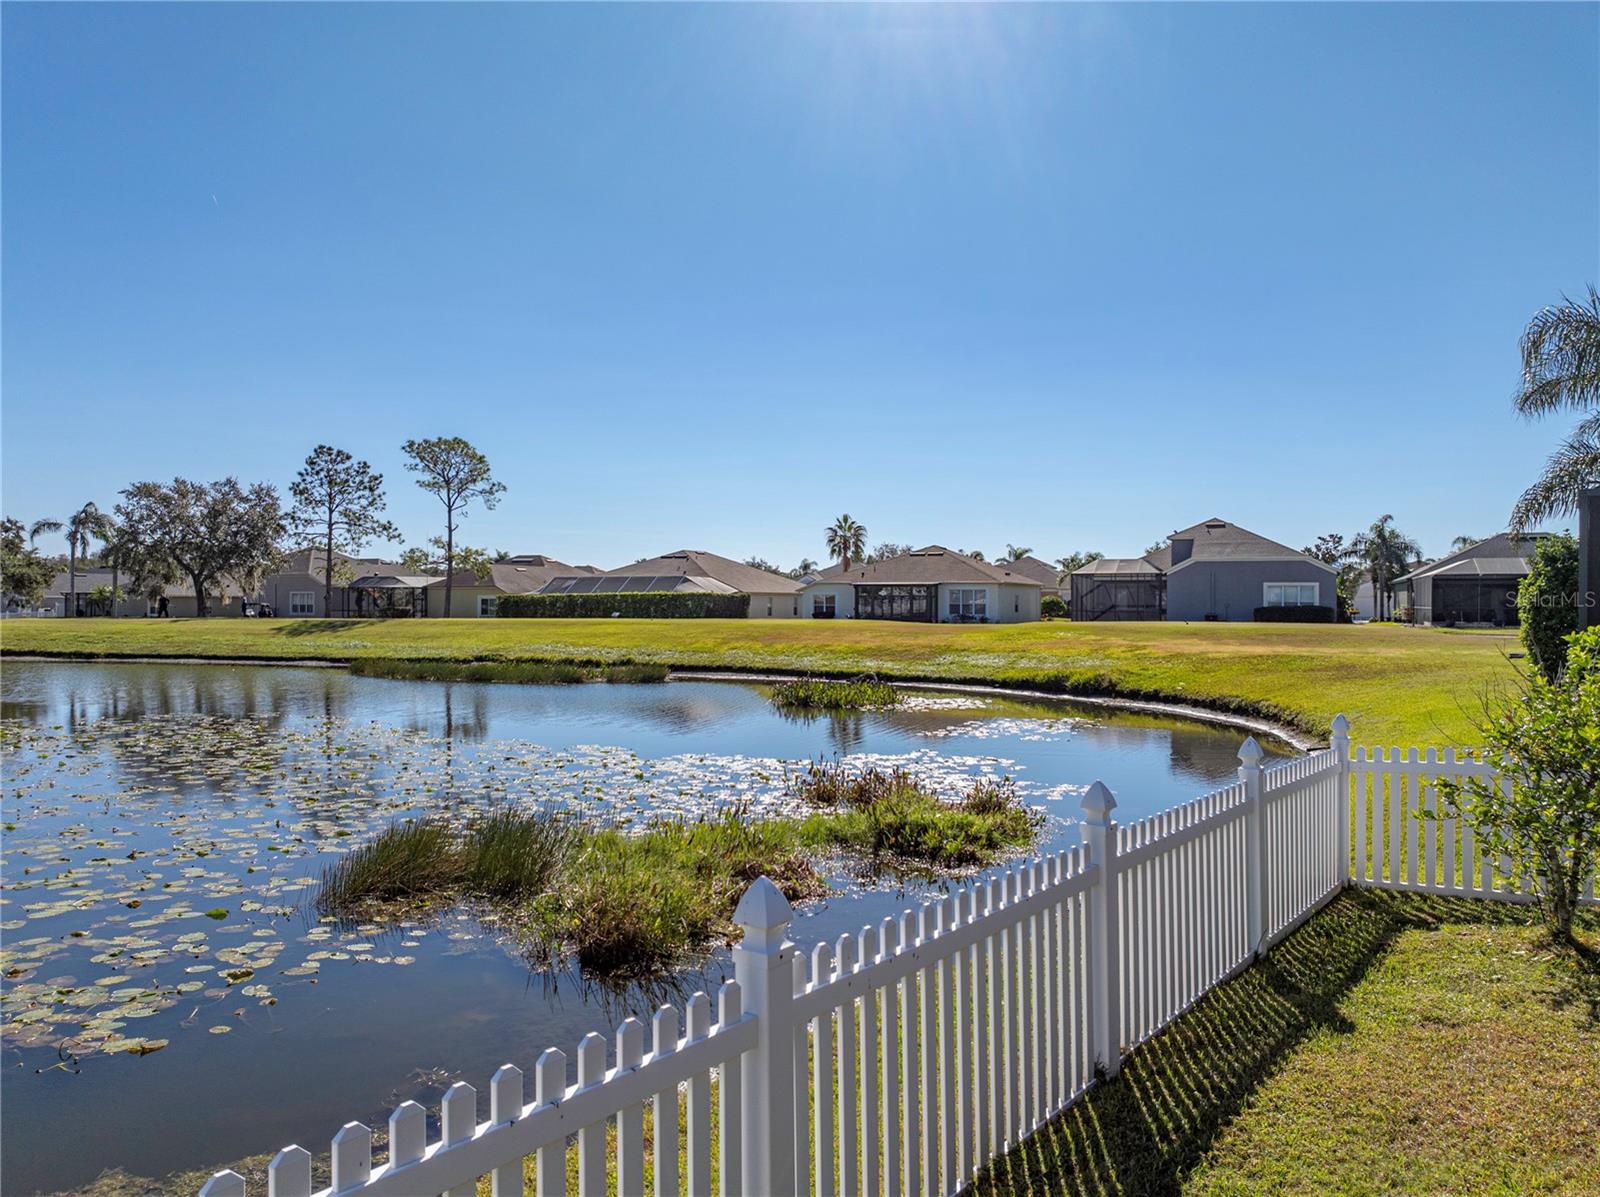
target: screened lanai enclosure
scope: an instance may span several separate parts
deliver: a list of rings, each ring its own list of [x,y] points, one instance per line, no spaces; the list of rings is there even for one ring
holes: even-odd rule
[[[1517,588],[1520,578],[1480,578],[1437,578],[1432,581],[1433,599],[1432,622],[1439,624],[1473,624],[1512,627],[1519,624],[1516,602]]]
[[[410,618],[428,616],[429,591],[440,583],[443,579],[425,576],[369,575],[356,579],[343,590],[342,616],[362,618]]]
[[[1101,559],[1071,575],[1070,618],[1079,622],[1149,620],[1164,620],[1166,611],[1166,576],[1143,560],[1129,561]]]
[[[870,619],[933,622],[937,619],[936,587],[931,585],[855,586],[855,614],[857,619]]]

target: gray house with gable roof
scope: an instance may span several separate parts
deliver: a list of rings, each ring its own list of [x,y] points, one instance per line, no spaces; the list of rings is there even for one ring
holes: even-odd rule
[[[1174,533],[1161,548],[1136,559],[1100,559],[1071,574],[1071,618],[1082,621],[1144,619],[1250,621],[1260,607],[1336,607],[1336,569],[1299,551],[1221,519],[1212,519]]]

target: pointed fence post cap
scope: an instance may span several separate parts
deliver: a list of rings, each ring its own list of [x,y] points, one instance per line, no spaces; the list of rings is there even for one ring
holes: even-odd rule
[[[764,874],[754,882],[739,900],[733,920],[748,931],[771,932],[781,931],[791,923],[793,916],[792,907],[779,888]]]
[[[1090,787],[1081,801],[1081,808],[1092,822],[1103,823],[1111,810],[1115,809],[1117,804],[1113,793],[1101,781],[1096,780]]]
[[[1258,764],[1263,758],[1265,754],[1255,739],[1252,735],[1245,740],[1238,752],[1238,759],[1248,765]]]
[[[1350,728],[1349,720],[1341,713],[1335,716],[1332,722],[1332,732],[1334,737],[1348,737]]]

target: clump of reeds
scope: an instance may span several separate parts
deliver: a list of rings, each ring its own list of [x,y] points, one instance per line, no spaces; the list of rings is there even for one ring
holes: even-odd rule
[[[985,865],[1006,851],[1022,847],[1033,840],[1041,818],[1020,800],[1010,779],[975,779],[963,799],[946,803],[926,789],[905,769],[884,770],[875,766],[853,771],[841,761],[818,761],[788,778],[789,793],[831,813],[806,820],[805,833],[811,841],[831,844],[873,857],[922,868],[964,868]]]
[[[731,918],[744,889],[760,875],[770,876],[793,902],[824,895],[827,884],[802,854],[800,837],[792,820],[752,821],[744,807],[734,806],[698,819],[656,819],[640,831],[597,830],[586,838],[561,886],[535,903],[534,921],[546,945],[570,950],[584,969],[616,979],[646,976],[669,968],[710,943],[728,940],[736,933]]]
[[[899,692],[890,684],[869,678],[863,678],[846,681],[805,678],[776,683],[772,688],[771,701],[782,710],[848,711],[893,707],[900,702]]]
[[[380,903],[414,901],[435,896],[519,899],[545,891],[582,840],[582,828],[552,812],[499,808],[459,831],[438,820],[404,821],[388,826],[371,841],[324,868],[316,902],[318,914],[346,917]]]

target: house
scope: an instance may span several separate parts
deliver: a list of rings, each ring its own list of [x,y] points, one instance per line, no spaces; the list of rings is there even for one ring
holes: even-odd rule
[[[373,557],[353,557],[335,550],[333,560],[332,613],[325,606],[326,549],[306,547],[285,554],[279,569],[264,578],[256,597],[270,606],[276,616],[321,617],[339,613],[344,605],[346,588],[356,577],[392,567],[392,563]]]
[[[504,595],[536,593],[556,578],[592,576],[601,572],[592,565],[573,566],[541,554],[528,554],[509,558],[505,561],[492,563],[488,577],[481,578],[471,570],[460,570],[452,578],[450,612],[444,612],[443,584],[440,583],[439,599],[433,614],[458,618],[493,617],[497,612],[499,598]]]
[[[131,593],[128,575],[97,566],[78,568],[75,583],[69,570],[60,572],[47,590],[44,601],[45,613],[58,616],[70,614],[73,608],[82,616],[144,617],[157,615],[160,600],[153,600],[142,594]],[[206,598],[210,614],[214,616],[241,616],[245,596],[236,580],[224,577],[207,587]],[[194,618],[197,614],[196,600],[191,583],[182,581],[164,587],[162,592],[167,600],[169,618]],[[114,586],[124,592],[124,597],[116,602],[114,610],[107,611],[93,596],[95,591],[103,587],[109,591]]]
[[[865,564],[854,564],[847,570],[835,565],[814,575],[804,588],[802,607],[805,618],[841,618],[878,619],[920,622],[972,622],[1005,623],[1039,620],[1042,585],[1036,579],[1012,570],[1008,564],[990,564],[936,544],[905,554]]]
[[[681,550],[612,570],[589,574],[570,573],[553,578],[538,593],[586,593],[652,592],[740,594],[749,596],[749,618],[793,618],[801,615],[801,584],[793,579],[701,550]]]
[[[1516,601],[1517,588],[1526,576],[1536,544],[1548,533],[1527,533],[1517,538],[1504,532],[1413,570],[1392,582],[1393,606],[1397,614],[1409,609],[1411,622],[1428,625],[1458,625],[1516,626],[1519,622]]]
[[[1030,555],[1001,563],[1007,569],[1014,573],[1033,579],[1041,585],[1041,596],[1063,597],[1061,572],[1057,567]]]
[[[1212,519],[1174,533],[1162,547],[1137,559],[1098,559],[1071,574],[1071,618],[1084,621],[1146,619],[1247,621],[1255,618],[1258,607],[1321,607],[1336,610],[1336,568],[1225,520]]]

